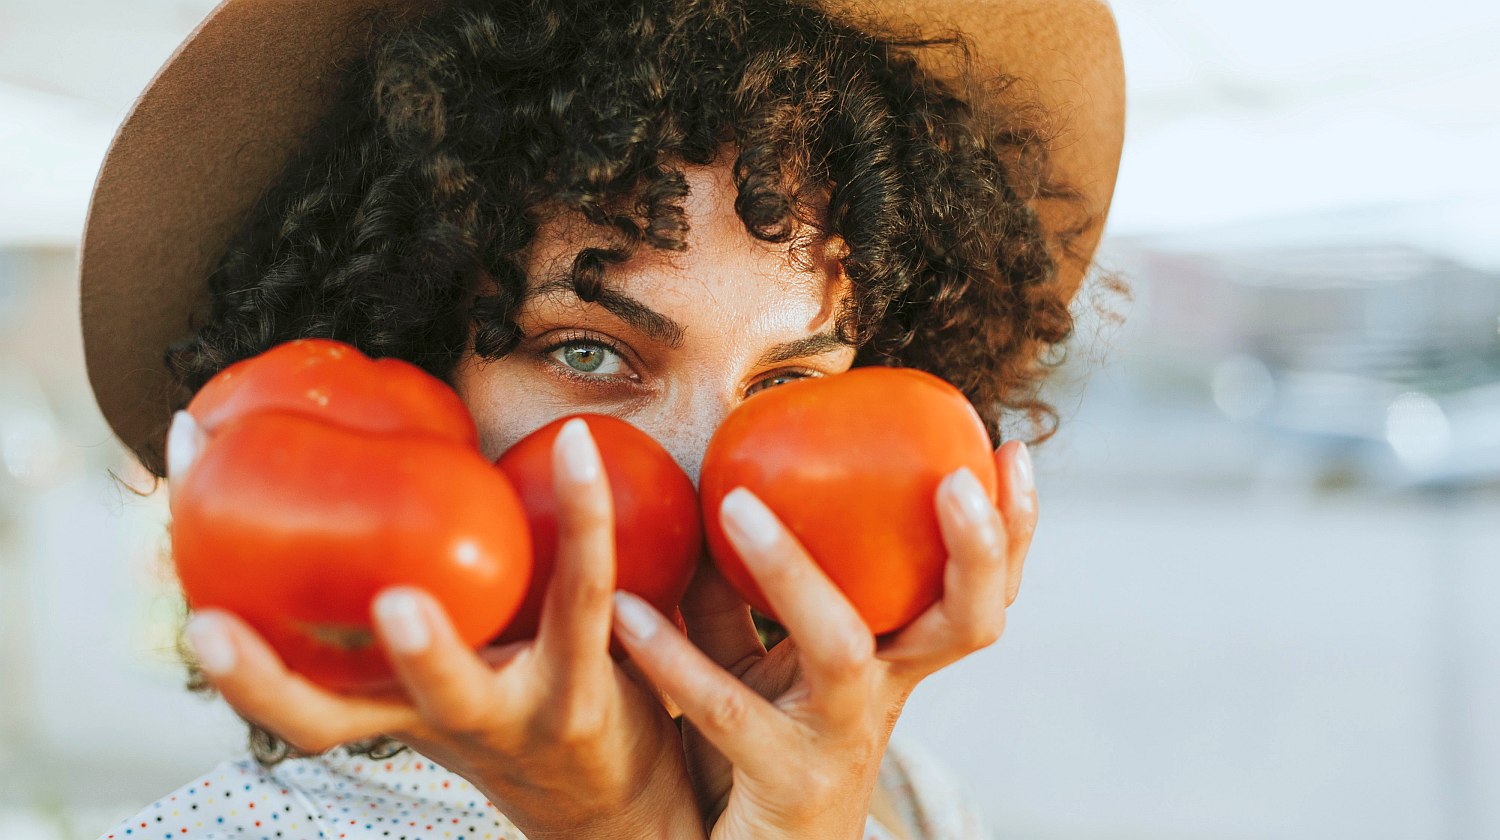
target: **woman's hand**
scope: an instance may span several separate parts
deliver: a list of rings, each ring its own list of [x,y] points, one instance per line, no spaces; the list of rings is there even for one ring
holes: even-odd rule
[[[554,451],[556,494],[560,502],[558,556],[536,639],[476,654],[461,643],[439,605],[422,591],[404,586],[384,590],[373,603],[373,616],[406,696],[373,698],[336,695],[287,670],[270,647],[246,624],[224,611],[201,610],[189,624],[188,635],[211,682],[233,708],[305,753],[316,753],[353,740],[389,734],[473,783],[528,837],[701,837],[704,831],[685,768],[679,732],[655,695],[625,674],[608,656],[614,565],[611,497],[595,445],[583,421],[572,421],[559,433]]]
[[[1035,526],[1037,508],[1030,463],[1023,444],[1008,443],[995,453],[1001,478],[1000,510],[994,509],[974,476],[963,469],[943,480],[935,502],[949,556],[943,599],[879,646],[855,610],[765,506],[743,488],[726,496],[721,512],[726,532],[791,635],[768,654],[760,644],[744,603],[711,570],[700,575],[682,608],[694,645],[644,602],[625,593],[616,594],[616,628],[639,668],[676,701],[693,727],[687,734],[694,781],[715,838],[754,840],[777,837],[858,838],[862,835],[877,774],[890,733],[912,688],[927,675],[998,640],[1005,626],[1005,611],[1018,592],[1023,564]]]

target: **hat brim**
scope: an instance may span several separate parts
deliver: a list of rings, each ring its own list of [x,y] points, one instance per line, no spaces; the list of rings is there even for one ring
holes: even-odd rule
[[[188,333],[190,314],[207,300],[205,280],[254,204],[285,166],[332,97],[338,63],[363,48],[374,28],[357,26],[358,21],[421,14],[433,6],[424,0],[225,0],[186,39],[141,94],[114,137],[96,180],[81,247],[80,308],[87,371],[100,408],[119,438],[157,475],[164,473],[163,446],[172,407],[182,399],[164,365],[164,348]]]

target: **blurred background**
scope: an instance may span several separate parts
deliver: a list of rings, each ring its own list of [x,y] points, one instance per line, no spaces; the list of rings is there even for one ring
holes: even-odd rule
[[[1288,838],[1475,840],[1500,837],[1500,170],[1500,11],[1478,0],[1437,0],[1401,6],[1337,0],[1116,0],[1129,81],[1129,135],[1102,263],[1128,280],[1134,297],[1095,300],[1124,319],[1090,315],[1052,394],[1062,414],[1061,432],[1037,452],[1044,518],[1005,641],[933,678],[915,694],[897,734],[946,760],[973,789],[999,837],[1082,840]],[[76,248],[95,169],[134,95],[212,4],[209,0],[0,0],[0,840],[86,840],[243,748],[243,730],[224,706],[185,693],[170,641],[178,602],[158,560],[165,540],[165,493],[138,498],[111,479],[143,482],[103,423],[87,387],[76,323]]]

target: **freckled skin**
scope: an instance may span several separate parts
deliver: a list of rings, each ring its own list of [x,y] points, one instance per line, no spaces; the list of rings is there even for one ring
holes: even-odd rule
[[[525,338],[513,352],[493,362],[466,355],[455,372],[455,388],[474,416],[484,454],[493,459],[530,432],[565,414],[588,411],[620,416],[657,439],[696,481],[703,451],[721,420],[755,388],[776,377],[831,375],[849,369],[855,349],[841,345],[818,354],[765,364],[762,357],[773,347],[829,331],[848,287],[828,249],[815,249],[811,266],[798,264],[786,245],[761,242],[749,234],[733,209],[735,189],[727,166],[682,166],[692,193],[682,202],[690,226],[685,253],[642,247],[628,265],[607,267],[606,286],[635,299],[683,328],[677,346],[641,331],[597,304],[584,304],[568,292],[531,296],[517,317]],[[582,246],[602,242],[598,228],[574,216],[543,223],[526,266],[533,290],[548,273],[566,267]],[[568,375],[562,352],[548,352],[559,341],[580,336],[616,344],[622,351],[606,363],[620,373],[590,381]]]

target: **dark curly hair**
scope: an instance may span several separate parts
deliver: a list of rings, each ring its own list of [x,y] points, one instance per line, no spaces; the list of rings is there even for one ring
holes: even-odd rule
[[[585,301],[597,297],[608,265],[628,261],[638,248],[684,249],[686,182],[677,164],[731,163],[738,194],[734,209],[754,237],[797,245],[837,235],[848,249],[841,261],[853,293],[838,325],[858,351],[855,364],[909,366],[929,371],[962,388],[997,436],[1002,413],[1021,412],[1045,438],[1056,422],[1036,388],[1073,327],[1066,284],[1057,281],[1055,261],[1090,222],[1082,212],[1069,230],[1044,230],[1036,211],[1042,201],[1081,207],[1078,197],[1047,173],[1051,127],[1011,77],[980,78],[961,32],[931,36],[834,15],[810,0],[532,0],[510,3],[460,1],[413,25],[383,31],[346,67],[337,100],[275,185],[268,190],[207,281],[212,301],[164,361],[189,394],[228,365],[296,337],[334,337],[375,356],[400,357],[447,381],[468,347],[485,359],[506,354],[520,338],[514,319],[527,287],[520,256],[549,212],[575,212],[609,232],[611,247],[582,249],[573,260],[574,287]],[[251,750],[265,762],[285,756],[288,746],[257,728]],[[357,749],[389,751],[385,739]],[[207,686],[190,664],[190,686]]]

